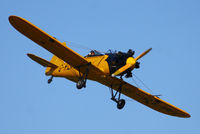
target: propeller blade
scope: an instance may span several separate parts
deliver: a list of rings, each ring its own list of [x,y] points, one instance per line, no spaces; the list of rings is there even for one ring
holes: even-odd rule
[[[151,48],[147,50],[137,57],[136,56],[136,61],[143,57],[145,55],[153,49]]]
[[[125,71],[126,70],[132,66],[130,64],[126,64],[126,65],[122,67],[112,74],[113,77],[118,75]]]
[[[129,57],[126,62],[126,65],[125,65],[112,74],[113,77],[118,75],[125,71],[129,68],[135,67],[134,66],[136,62],[136,61],[133,57]]]

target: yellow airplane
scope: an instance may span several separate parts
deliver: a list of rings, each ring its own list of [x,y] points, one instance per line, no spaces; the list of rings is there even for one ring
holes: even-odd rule
[[[125,75],[126,78],[132,77],[131,71],[136,68],[139,68],[139,64],[138,60],[148,53],[151,49],[151,48],[135,58],[133,57],[134,51],[130,50],[126,53],[120,52],[102,54],[95,50],[90,52],[91,53],[84,57],[80,55],[71,49],[64,43],[61,42],[55,38],[40,29],[39,28],[23,18],[16,16],[9,16],[9,21],[14,28],[27,37],[36,43],[50,52],[54,55],[50,61],[48,61],[32,54],[27,54],[31,59],[38,63],[46,68],[45,74],[52,77],[48,81],[49,84],[52,81],[53,77],[63,77],[67,79],[76,83],[76,87],[79,89],[86,87],[86,83],[87,79],[91,80],[96,81],[110,88],[111,90],[111,99],[117,103],[117,108],[122,109],[125,104],[125,100],[121,98],[121,93],[159,112],[173,116],[188,118],[190,117],[190,114],[160,99],[158,96],[152,95],[124,81],[121,77]],[[116,77],[119,76],[120,78]]]

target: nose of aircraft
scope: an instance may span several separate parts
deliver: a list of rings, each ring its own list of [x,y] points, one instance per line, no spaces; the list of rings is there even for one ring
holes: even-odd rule
[[[144,56],[145,55],[153,49],[151,48],[147,50],[141,54],[137,57],[136,58],[130,57],[127,59],[126,64],[127,65],[125,65],[112,74],[113,77],[119,75],[125,71],[130,68],[133,69],[134,69],[135,65],[136,65],[137,61],[138,60]]]

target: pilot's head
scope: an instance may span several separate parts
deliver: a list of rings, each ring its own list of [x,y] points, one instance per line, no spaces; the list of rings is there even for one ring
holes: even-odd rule
[[[95,55],[95,51],[94,53],[93,49],[90,53],[90,55]]]

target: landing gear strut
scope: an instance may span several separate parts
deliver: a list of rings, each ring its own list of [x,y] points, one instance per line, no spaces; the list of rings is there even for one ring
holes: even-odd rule
[[[76,85],[77,89],[80,89],[84,87],[84,88],[86,87],[87,76],[88,76],[89,68],[90,68],[91,63],[89,63],[86,65],[87,66],[85,72],[82,74],[82,77],[80,72],[80,69],[82,66],[79,67],[79,79]],[[85,66],[85,65],[84,66]]]
[[[124,99],[120,99],[122,87],[121,83],[119,87],[119,88],[115,93],[114,95],[112,87],[112,85],[110,89],[111,91],[111,97],[112,95],[111,100],[112,100],[117,103],[117,108],[119,109],[123,109],[123,107],[124,107],[126,102],[125,101]],[[116,98],[116,97],[118,93],[118,98]]]

